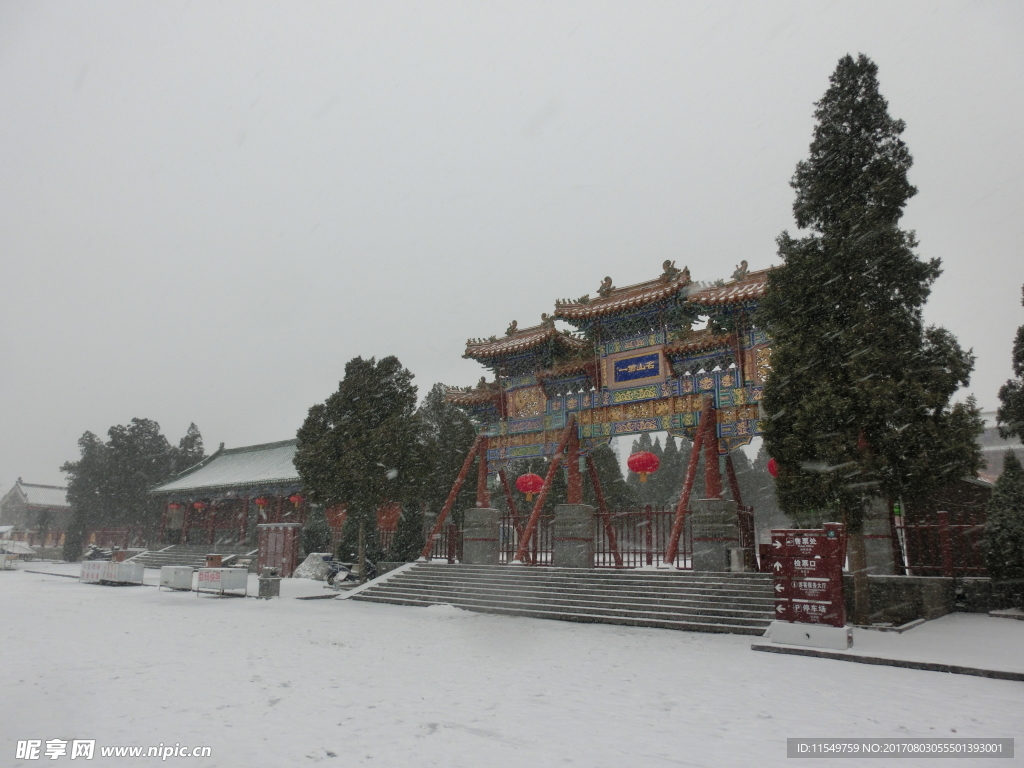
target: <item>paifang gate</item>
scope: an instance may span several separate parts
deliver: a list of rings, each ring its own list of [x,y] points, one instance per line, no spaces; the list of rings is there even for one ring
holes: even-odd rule
[[[756,568],[752,510],[743,506],[729,453],[762,432],[760,402],[764,381],[770,370],[771,347],[766,335],[752,324],[752,315],[764,292],[768,271],[749,272],[744,260],[729,280],[703,284],[692,281],[688,270],[666,260],[659,278],[618,289],[607,276],[593,297],[556,301],[552,315],[543,314],[540,324],[520,329],[514,320],[502,336],[468,340],[464,357],[477,360],[493,374],[492,382],[483,377],[475,388],[449,390],[447,400],[468,410],[478,422],[478,435],[422,553],[427,558],[475,461],[479,460],[478,507],[490,507],[486,475],[497,475],[508,499],[517,535],[516,562],[530,562],[530,545],[555,472],[564,461],[568,474],[568,502],[576,505],[582,502],[582,471],[588,471],[616,566],[623,563],[589,453],[617,436],[662,430],[694,441],[677,508],[659,562],[679,564],[679,541],[690,506],[690,492],[703,452],[707,497],[723,498],[719,459],[724,455],[731,496],[740,509],[739,538],[747,567]],[[550,458],[544,483],[528,516],[517,513],[505,472],[510,461],[539,456]],[[557,330],[556,319],[575,329]]]

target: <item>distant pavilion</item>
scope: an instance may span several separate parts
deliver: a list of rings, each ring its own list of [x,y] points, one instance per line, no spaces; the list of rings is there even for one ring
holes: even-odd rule
[[[308,512],[308,503],[302,493],[302,483],[294,464],[297,440],[284,441],[227,449],[221,444],[216,452],[172,480],[151,490],[150,494],[163,505],[160,527],[160,541],[165,544],[242,544],[255,542],[255,526],[260,523],[304,522]]]

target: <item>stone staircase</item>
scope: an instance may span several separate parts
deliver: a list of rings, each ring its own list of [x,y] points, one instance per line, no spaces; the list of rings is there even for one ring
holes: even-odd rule
[[[669,571],[583,569],[519,566],[485,566],[418,563],[403,571],[389,576],[349,597],[353,600],[415,606],[447,604],[474,611],[568,621],[606,623],[694,631],[762,635],[771,622],[774,606],[772,577],[768,574]]]
[[[160,550],[150,550],[130,558],[130,562],[139,563],[146,568],[158,569],[165,565],[188,566],[195,568],[205,567],[207,553],[215,553],[224,555],[224,567],[232,566],[234,560],[247,556],[250,552],[249,547],[215,545],[173,545]]]

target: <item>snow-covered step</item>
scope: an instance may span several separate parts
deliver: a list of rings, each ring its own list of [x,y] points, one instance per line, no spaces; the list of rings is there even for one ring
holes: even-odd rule
[[[389,591],[388,598],[391,602],[401,601],[410,604],[426,601],[487,610],[494,608],[515,608],[563,613],[600,614],[609,617],[621,617],[671,621],[691,621],[732,624],[765,629],[764,611],[734,611],[710,609],[681,608],[654,604],[610,603],[602,601],[568,600],[533,598],[517,596],[486,597],[466,595],[455,593],[427,595],[395,589]]]
[[[588,600],[598,602],[628,602],[638,604],[653,604],[669,606],[704,606],[724,610],[751,610],[756,612],[771,611],[774,604],[772,597],[738,596],[723,597],[701,593],[683,594],[668,593],[661,594],[646,592],[604,590],[568,589],[537,585],[517,588],[514,593],[521,596],[552,597],[562,600]],[[396,579],[392,587],[410,592],[431,593],[447,592],[465,595],[478,595],[483,597],[500,596],[509,593],[508,586],[472,583],[461,584],[450,582],[436,585],[424,580]]]
[[[486,607],[473,604],[428,600],[392,600],[365,592],[351,599],[373,602],[424,607],[445,603],[473,611],[506,615],[588,623],[601,623],[692,631],[755,635],[761,637],[770,622],[764,621],[764,625],[749,626],[732,623],[718,623],[698,620],[651,618],[634,617],[611,614],[603,611],[595,612],[543,609],[520,606],[496,606]]]
[[[674,571],[664,572],[639,570],[627,571],[505,566],[477,566],[419,563],[379,584],[373,584],[350,599],[413,606],[448,604],[476,611],[572,621],[610,623],[701,631],[762,635],[773,617],[772,578],[764,574],[715,574]]]

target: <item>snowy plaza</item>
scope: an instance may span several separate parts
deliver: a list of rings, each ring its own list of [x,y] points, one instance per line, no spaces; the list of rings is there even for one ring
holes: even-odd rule
[[[1024,683],[751,651],[751,637],[490,616],[443,606],[418,608],[296,597],[325,594],[321,582],[288,579],[280,600],[218,598],[143,586],[117,588],[82,584],[73,578],[9,571],[0,574],[1,645],[6,662],[0,720],[3,724],[2,765],[39,765],[43,762],[11,760],[18,739],[95,739],[99,746],[176,744],[211,746],[212,758],[166,760],[204,766],[294,766],[303,764],[401,766],[704,766],[787,765],[787,737],[960,737],[1024,739]],[[902,634],[856,631],[854,651],[1024,672],[1024,622],[955,613]],[[73,575],[79,565],[36,563],[18,567]],[[97,759],[98,764],[156,764],[156,759]],[[934,765],[934,760],[909,758],[899,766]],[[812,765],[854,765],[844,760],[817,759]],[[1020,764],[1020,757],[992,765]]]

